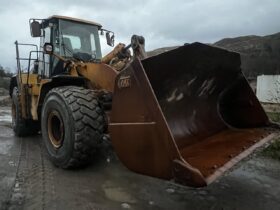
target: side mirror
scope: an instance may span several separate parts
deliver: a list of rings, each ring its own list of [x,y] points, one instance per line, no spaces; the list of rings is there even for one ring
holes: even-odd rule
[[[45,43],[43,48],[45,53],[50,55],[53,54],[53,45],[50,43]]]
[[[114,34],[113,32],[111,36],[109,31],[107,32],[106,33],[106,40],[108,45],[113,47],[114,45]]]
[[[30,23],[31,36],[34,37],[40,37],[41,35],[41,25],[38,21],[34,20]]]

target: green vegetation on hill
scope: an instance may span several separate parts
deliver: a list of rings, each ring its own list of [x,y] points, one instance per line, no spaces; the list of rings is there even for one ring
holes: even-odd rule
[[[9,70],[5,69],[0,65],[0,88],[10,89],[9,88],[9,79],[12,75],[11,71],[10,73]]]
[[[262,151],[262,154],[265,156],[270,157],[274,159],[280,160],[280,138],[276,139],[266,148]],[[278,112],[268,112],[267,114],[270,119],[274,122],[280,123],[280,113]]]
[[[247,77],[255,78],[257,75],[266,74],[266,75],[273,74],[280,74],[280,32],[275,34],[266,36],[247,36],[232,38],[226,38],[214,43],[214,45],[220,47],[240,53],[241,57],[242,67],[241,65],[243,71]]]
[[[260,75],[264,74],[269,75],[280,74],[280,33],[270,35],[266,36],[246,36],[231,38],[226,38],[216,42],[212,45],[219,47],[232,51],[240,53],[241,57],[241,67],[244,74],[249,78],[253,79]],[[148,56],[154,56],[168,51],[180,46],[175,46],[173,47],[166,47],[153,50],[154,51],[147,52]]]
[[[266,148],[262,151],[262,154],[266,156],[270,157],[274,159],[280,160],[280,139],[277,139],[273,142]]]
[[[280,123],[280,113],[278,112],[267,112],[268,117],[274,122]]]

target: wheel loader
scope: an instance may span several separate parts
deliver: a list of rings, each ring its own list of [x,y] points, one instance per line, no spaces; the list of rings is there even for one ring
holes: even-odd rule
[[[256,149],[272,139],[278,133],[270,127],[272,125],[242,72],[240,57],[238,53],[200,43],[185,44],[173,50],[155,56],[147,57],[144,49],[145,39],[134,34],[129,45],[119,44],[105,56],[101,56],[100,36],[105,36],[108,45],[114,46],[114,33],[103,28],[99,23],[68,17],[55,15],[46,19],[29,19],[31,36],[40,38],[40,46],[15,42],[18,72],[10,81],[10,95],[12,99],[12,125],[16,136],[24,136],[41,133],[46,150],[50,159],[56,166],[67,169],[84,166],[91,161],[91,157],[103,141],[110,139],[118,158],[128,169],[141,174],[173,181],[187,186],[200,187],[208,185],[233,166]],[[27,57],[21,57],[19,49],[27,46],[33,48]],[[21,62],[28,62],[28,67],[23,70]]]

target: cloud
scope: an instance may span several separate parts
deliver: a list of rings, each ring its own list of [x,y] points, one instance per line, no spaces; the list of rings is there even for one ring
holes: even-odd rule
[[[28,0],[15,0],[6,2],[0,6],[0,16],[1,20],[0,27],[1,31],[0,36],[1,40],[0,49],[0,65],[14,69],[16,65],[14,41],[18,40],[22,42],[34,43],[38,44],[38,39],[31,38],[28,23],[29,18],[45,18],[55,14],[70,16],[91,20],[101,23],[104,27],[115,32],[116,36],[116,42],[120,42],[129,43],[132,34],[136,34],[143,35],[146,39],[146,46],[147,50],[165,46],[180,45],[184,43],[197,41],[204,42],[213,42],[225,37],[231,37],[255,34],[256,35],[265,35],[279,32],[280,24],[280,4],[278,0],[245,0],[241,1],[231,0],[163,0],[141,0],[135,1],[117,0],[113,1],[105,0],[101,1],[93,0],[59,0],[40,1]],[[108,52],[111,48],[107,46],[103,46],[104,52]]]

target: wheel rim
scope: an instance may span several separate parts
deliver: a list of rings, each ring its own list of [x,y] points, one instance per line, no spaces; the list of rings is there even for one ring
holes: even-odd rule
[[[50,112],[48,116],[48,134],[50,141],[55,148],[58,148],[62,146],[64,137],[64,125],[60,115],[57,111],[54,110]]]

